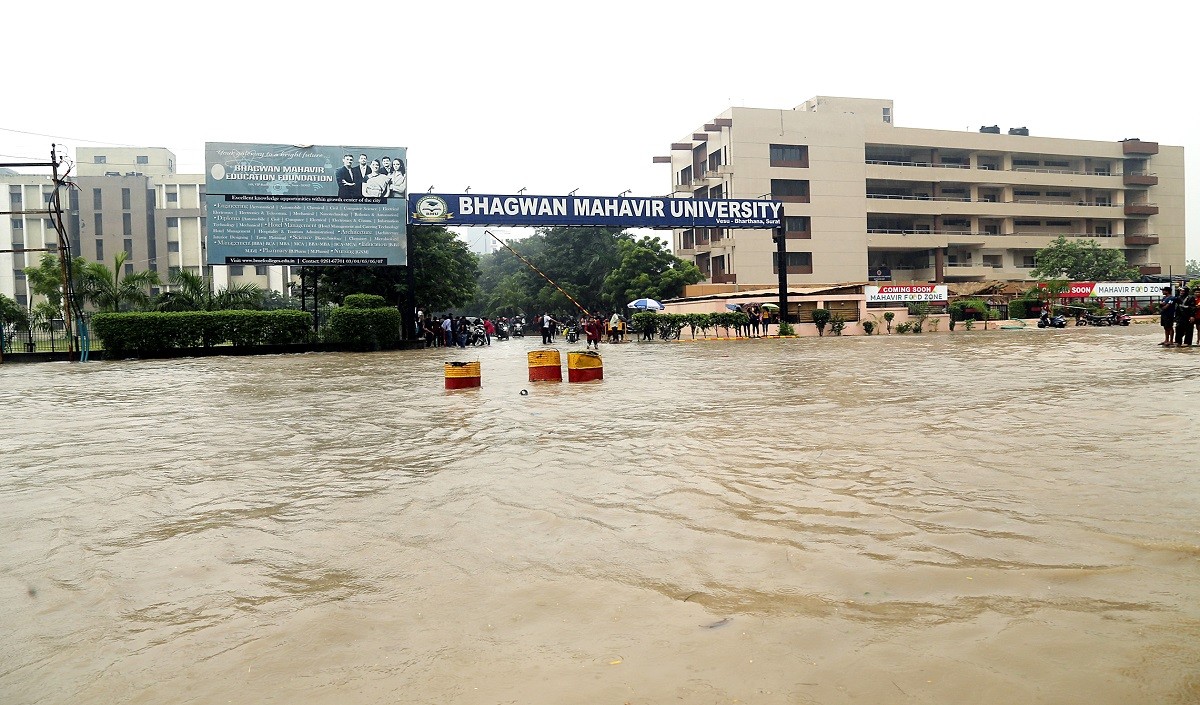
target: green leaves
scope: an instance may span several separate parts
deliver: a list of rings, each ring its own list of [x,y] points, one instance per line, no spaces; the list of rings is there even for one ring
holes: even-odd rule
[[[1037,251],[1035,258],[1036,266],[1030,273],[1040,279],[1054,279],[1063,278],[1073,281],[1127,281],[1138,277],[1138,268],[1127,264],[1122,250],[1100,247],[1095,240],[1088,239],[1081,241],[1060,236],[1049,245]]]

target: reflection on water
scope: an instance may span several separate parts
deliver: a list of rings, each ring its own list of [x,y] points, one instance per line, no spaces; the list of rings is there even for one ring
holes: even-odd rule
[[[17,366],[0,365],[0,532],[0,703],[592,703],[920,703],[1200,702],[1200,485],[1195,469],[1200,352],[1158,349],[1158,328],[977,332],[917,336],[605,345],[602,383],[528,383],[526,357],[534,338],[473,350]],[[442,364],[452,359],[482,361],[482,389],[445,392]]]

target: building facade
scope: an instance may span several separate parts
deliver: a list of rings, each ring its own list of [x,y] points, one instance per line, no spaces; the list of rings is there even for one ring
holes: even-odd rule
[[[1185,269],[1184,148],[1133,139],[1114,142],[1037,137],[1024,128],[984,127],[978,133],[896,127],[892,100],[816,97],[793,109],[731,108],[671,146],[671,155],[653,159],[671,165],[674,196],[701,198],[771,198],[785,203],[786,268],[791,284],[878,281],[962,282],[989,280],[1030,280],[1036,252],[1060,236],[1091,239],[1102,247],[1119,249],[1145,275]],[[767,230],[692,229],[674,231],[674,253],[695,262],[712,284],[776,285],[778,278],[776,246]]]
[[[216,289],[248,284],[283,293],[293,277],[289,267],[206,265],[205,175],[176,173],[176,155],[164,148],[77,148],[75,169],[68,179],[76,186],[61,196],[64,222],[73,254],[111,266],[117,253],[123,251],[129,254],[124,266],[126,272],[154,270],[168,290],[171,273],[177,269],[210,276]],[[27,250],[23,252],[0,252],[0,292],[24,306],[34,305],[25,282],[24,268],[36,265],[43,252],[57,250],[57,232],[45,211],[54,188],[49,175],[0,174],[0,211],[24,211],[7,216],[0,224],[0,250]]]

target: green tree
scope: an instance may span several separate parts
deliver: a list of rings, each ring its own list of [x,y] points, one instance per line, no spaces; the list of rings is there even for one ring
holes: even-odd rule
[[[679,259],[669,252],[665,243],[657,237],[645,236],[638,240],[625,236],[619,240],[620,264],[604,279],[602,293],[603,302],[615,308],[622,309],[629,301],[643,297],[660,300],[681,296],[685,286],[702,281],[703,275],[693,263]]]
[[[412,234],[412,250],[408,254],[409,265],[415,269],[415,297],[418,307],[428,311],[462,307],[475,297],[479,267],[477,256],[468,250],[466,244],[443,226],[409,226]],[[346,295],[362,293],[382,296],[391,305],[401,309],[407,296],[407,270],[404,266],[334,267],[308,268],[310,273],[314,271],[319,275],[318,294],[322,300],[340,303]]]
[[[28,286],[31,294],[38,295],[45,297],[48,303],[58,311],[62,311],[63,296],[62,283],[62,269],[60,255],[53,253],[44,253],[36,266],[26,267],[25,272]],[[83,280],[88,264],[85,258],[76,256],[72,261],[71,270],[74,281],[74,288],[80,292],[83,288]]]
[[[1102,248],[1093,240],[1076,241],[1060,236],[1049,245],[1037,251],[1035,258],[1036,266],[1030,273],[1038,279],[1049,279],[1066,278],[1073,281],[1121,281],[1132,280],[1138,276],[1137,268],[1126,263],[1124,254],[1120,249]]]
[[[1186,276],[1191,277],[1200,277],[1200,260],[1192,259],[1187,260],[1186,269]]]
[[[149,306],[151,298],[148,290],[150,286],[159,284],[160,280],[156,272],[149,270],[124,274],[124,265],[129,256],[127,252],[121,251],[114,256],[114,268],[110,270],[106,265],[98,262],[88,262],[83,269],[80,292],[86,300],[90,302],[102,312],[116,312]]]
[[[0,294],[0,326],[7,328],[11,327],[23,328],[29,324],[28,312],[15,301],[7,296]]]
[[[179,269],[172,272],[170,282],[174,289],[160,293],[153,304],[158,311],[205,311],[228,310],[261,310],[264,293],[262,289],[254,284],[243,284],[215,291],[210,278],[185,270]]]

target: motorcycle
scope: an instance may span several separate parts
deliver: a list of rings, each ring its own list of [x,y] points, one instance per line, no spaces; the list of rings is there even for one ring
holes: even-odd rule
[[[568,343],[574,343],[578,341],[579,337],[578,325],[572,323],[566,326],[563,331],[565,338]]]
[[[1044,311],[1039,319],[1037,323],[1038,328],[1066,328],[1066,319],[1062,314],[1051,317],[1049,313]]]
[[[1110,325],[1118,326],[1128,326],[1131,324],[1132,320],[1128,314],[1121,310],[1114,310],[1110,315]]]
[[[496,332],[495,336],[497,340],[505,340],[509,339],[511,335],[510,332],[509,323],[501,321],[496,326]]]
[[[512,337],[524,337],[525,333],[523,321],[518,320],[514,320],[511,325],[511,333]]]

